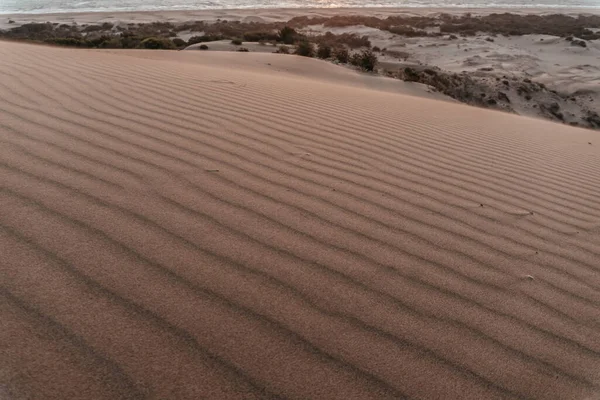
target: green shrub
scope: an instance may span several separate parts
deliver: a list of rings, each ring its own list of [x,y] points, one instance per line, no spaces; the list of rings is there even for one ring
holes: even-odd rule
[[[306,57],[313,57],[315,56],[315,52],[313,44],[307,41],[302,41],[298,43],[294,54]]]
[[[317,57],[323,59],[327,59],[331,57],[332,55],[332,50],[330,46],[326,44],[321,44],[318,46]]]
[[[242,45],[243,42],[239,39],[233,39],[231,42],[231,44],[236,45]]]

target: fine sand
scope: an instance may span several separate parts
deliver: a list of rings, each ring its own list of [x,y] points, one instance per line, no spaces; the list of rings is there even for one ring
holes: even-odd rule
[[[378,85],[325,62],[281,55],[250,53],[75,50],[4,42],[0,48],[0,399],[241,399],[266,398],[319,399],[598,399],[600,384],[600,138],[597,132],[458,104],[378,90]]]

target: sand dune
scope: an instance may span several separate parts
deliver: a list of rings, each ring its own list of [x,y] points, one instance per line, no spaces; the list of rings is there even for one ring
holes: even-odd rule
[[[0,397],[11,399],[233,399],[270,398],[373,399],[396,398],[433,399],[595,399],[600,392],[600,142],[596,132],[377,89],[382,86],[321,62],[271,54],[73,50],[0,42]]]

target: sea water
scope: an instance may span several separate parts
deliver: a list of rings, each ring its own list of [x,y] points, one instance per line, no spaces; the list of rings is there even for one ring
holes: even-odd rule
[[[180,10],[223,9],[256,8],[328,8],[351,7],[425,7],[500,8],[600,8],[600,0],[466,0],[462,2],[458,0],[0,0],[0,14],[23,13],[91,12]]]

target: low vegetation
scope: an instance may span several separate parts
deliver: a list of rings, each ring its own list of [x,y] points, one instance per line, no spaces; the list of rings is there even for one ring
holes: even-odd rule
[[[345,64],[349,62],[350,58],[349,52],[346,48],[342,47],[337,47],[339,48],[334,49],[333,53],[334,59],[340,63]]]
[[[148,44],[158,49],[181,48],[185,46],[177,35],[182,31],[202,32],[203,35],[194,36],[184,44],[188,45],[219,40],[231,40],[241,44],[242,41],[280,43],[291,45],[305,40],[319,45],[325,44],[333,48],[347,46],[351,49],[371,48],[369,37],[348,33],[336,34],[329,32],[322,35],[306,36],[299,30],[310,25],[321,24],[329,28],[356,26],[365,26],[408,37],[449,35],[453,37],[478,34],[505,35],[544,34],[569,38],[575,46],[587,46],[585,41],[600,39],[600,32],[593,31],[600,28],[600,15],[582,15],[575,17],[564,15],[522,15],[503,13],[483,16],[464,15],[458,16],[443,14],[438,17],[420,17],[394,16],[379,18],[370,16],[296,17],[286,22],[248,22],[219,20],[215,22],[194,21],[178,24],[162,22],[116,25],[107,22],[95,25],[85,25],[49,23],[30,23],[0,31],[0,38],[35,41],[76,47],[125,48],[147,48]],[[150,38],[158,40],[141,43]]]
[[[359,67],[361,70],[370,72],[374,70],[377,64],[378,60],[376,55],[370,50],[365,50],[361,52],[353,54],[350,58],[350,63],[355,66]]]
[[[304,40],[297,43],[296,48],[294,54],[306,57],[314,57],[315,55],[315,51],[313,43],[310,42],[306,40]]]
[[[329,59],[332,55],[332,48],[328,44],[321,43],[318,47],[317,53],[317,57],[321,59]]]

